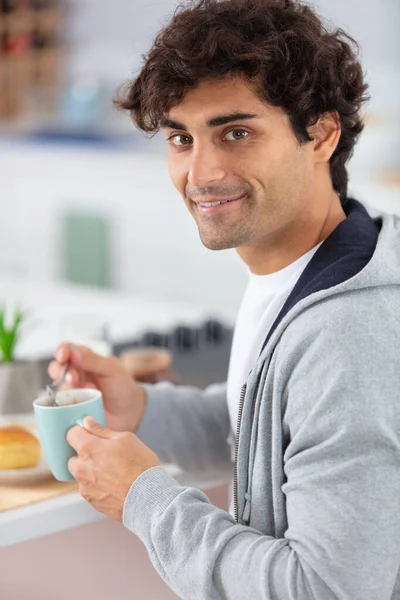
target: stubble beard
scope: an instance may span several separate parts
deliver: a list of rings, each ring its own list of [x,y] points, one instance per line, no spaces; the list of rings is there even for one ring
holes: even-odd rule
[[[243,245],[247,245],[251,236],[247,223],[243,220],[243,224],[239,224],[234,228],[229,229],[228,225],[223,226],[214,225],[202,226],[198,221],[197,223],[199,234],[201,241],[206,248],[210,250],[223,250],[237,248]]]

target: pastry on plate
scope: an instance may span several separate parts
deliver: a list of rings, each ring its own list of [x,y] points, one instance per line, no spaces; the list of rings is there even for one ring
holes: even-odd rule
[[[16,425],[0,426],[0,470],[32,468],[38,464],[41,458],[41,447],[37,438],[25,428]]]

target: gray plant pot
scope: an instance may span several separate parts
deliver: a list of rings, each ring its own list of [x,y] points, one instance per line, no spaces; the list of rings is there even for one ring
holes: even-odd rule
[[[11,363],[0,363],[0,415],[30,413],[33,411],[32,403],[37,397],[41,387],[41,372],[39,363],[34,361],[25,362],[20,362]]]

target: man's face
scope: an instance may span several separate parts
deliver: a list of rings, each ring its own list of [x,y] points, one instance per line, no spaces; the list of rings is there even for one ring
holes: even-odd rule
[[[299,145],[284,111],[263,102],[241,77],[230,77],[220,80],[205,80],[195,89],[188,92],[181,102],[169,111],[162,125],[168,141],[168,161],[171,178],[196,221],[203,244],[210,249],[241,248],[256,248],[278,241],[296,222],[307,223],[307,200],[313,181],[313,159],[310,144]]]

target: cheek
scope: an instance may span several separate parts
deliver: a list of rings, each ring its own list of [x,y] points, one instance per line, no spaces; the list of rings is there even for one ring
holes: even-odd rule
[[[183,196],[184,196],[187,179],[187,174],[185,168],[184,161],[179,159],[179,157],[174,156],[169,152],[168,159],[168,168],[170,177],[172,182],[174,186],[179,192]]]
[[[290,191],[297,195],[304,187],[310,176],[310,172],[307,155],[302,148],[290,146],[272,165],[271,175],[271,179],[284,190]]]

